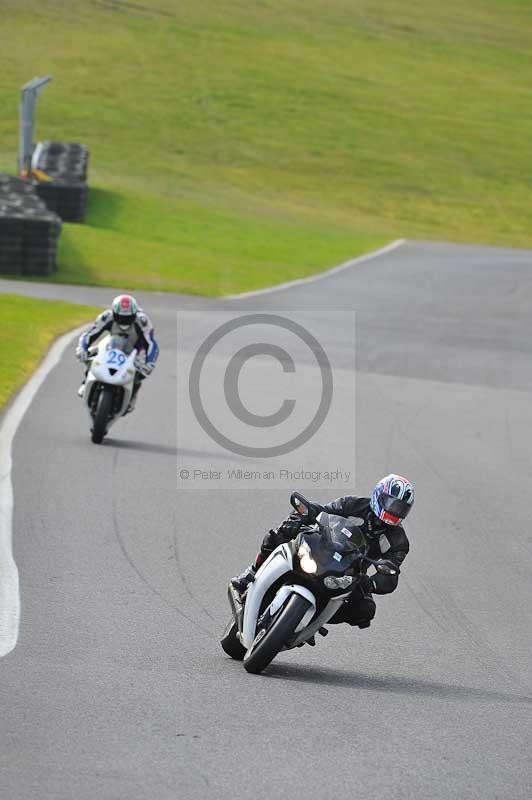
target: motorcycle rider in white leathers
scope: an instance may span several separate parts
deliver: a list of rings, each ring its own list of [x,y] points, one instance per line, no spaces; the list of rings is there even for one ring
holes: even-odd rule
[[[159,353],[159,348],[156,340],[153,326],[147,314],[139,307],[135,298],[130,295],[120,295],[115,297],[110,308],[100,313],[89,329],[80,337],[76,351],[77,358],[82,362],[87,364],[85,377],[78,391],[78,396],[83,397],[85,386],[85,379],[88,371],[89,349],[100,337],[107,333],[113,336],[128,337],[124,348],[130,352],[136,347],[137,353],[135,361],[136,372],[131,400],[127,411],[131,412],[134,408],[138,392],[143,379],[151,374]]]

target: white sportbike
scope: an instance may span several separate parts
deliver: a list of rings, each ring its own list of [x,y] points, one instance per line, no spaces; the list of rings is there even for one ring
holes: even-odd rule
[[[243,661],[245,669],[251,673],[260,673],[279,652],[307,644],[315,645],[315,633],[327,634],[326,624],[340,608],[357,584],[369,565],[373,565],[378,572],[394,576],[400,569],[390,561],[369,559],[366,537],[353,518],[346,518],[322,511],[313,519],[310,503],[299,493],[292,493],[290,503],[308,523],[293,540],[278,546],[260,567],[243,598],[230,583],[228,592],[232,615],[221,640],[223,650],[234,659]]]
[[[92,442],[99,444],[117,419],[126,413],[132,397],[136,369],[135,362],[137,351],[134,347],[131,352],[125,353],[127,337],[106,335],[96,346],[89,349],[90,365],[86,378],[83,398],[90,420]]]

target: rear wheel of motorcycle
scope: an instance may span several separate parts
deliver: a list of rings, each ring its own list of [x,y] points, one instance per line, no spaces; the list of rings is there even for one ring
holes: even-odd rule
[[[102,390],[98,399],[97,409],[94,418],[91,438],[93,443],[101,443],[107,431],[107,425],[111,412],[113,396],[113,389],[106,385]]]
[[[256,674],[261,672],[273,659],[293,635],[295,630],[309,608],[309,601],[297,594],[293,594],[280,614],[260,640],[245,653],[244,660],[244,668],[250,673]]]
[[[238,627],[234,619],[231,619],[227,626],[221,639],[221,645],[225,653],[235,660],[243,661],[246,651],[246,650],[237,637]]]

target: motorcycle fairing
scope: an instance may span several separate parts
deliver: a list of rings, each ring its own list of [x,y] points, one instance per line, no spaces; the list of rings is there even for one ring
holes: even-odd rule
[[[271,617],[273,617],[286,601],[291,594],[298,594],[306,599],[310,604],[308,610],[296,628],[296,632],[303,630],[310,622],[316,611],[316,600],[312,592],[307,588],[299,584],[284,584],[276,594],[269,607]]]
[[[278,546],[258,570],[254,581],[248,589],[244,608],[242,633],[240,638],[244,647],[250,648],[255,639],[257,622],[263,598],[268,590],[282,575],[293,570],[293,556],[290,543],[285,543]],[[305,641],[315,634],[319,629],[330,620],[351,592],[347,592],[333,597],[318,616],[313,620],[316,609],[316,601],[311,591],[305,587],[297,584],[288,584],[280,588],[270,606],[271,609],[278,610],[286,600],[290,594],[297,593],[305,597],[312,604],[295,631],[299,634],[290,644],[290,649]]]
[[[295,647],[299,644],[305,642],[319,631],[319,629],[329,621],[340,607],[344,601],[350,595],[350,591],[342,595],[333,597],[318,616],[308,624],[306,628],[300,630],[300,626],[295,630],[300,633],[291,643],[290,648]]]
[[[116,364],[116,368],[107,363],[109,350],[110,338],[107,334],[99,343],[97,347],[97,352],[92,360],[85,381],[85,389],[83,397],[85,407],[92,425],[93,419],[91,405],[94,386],[98,383],[123,387],[121,406],[117,414],[109,420],[108,429],[112,426],[120,416],[124,414],[129,406],[133,390],[133,383],[135,375],[134,361],[138,350],[134,349],[128,354],[123,353],[126,359],[122,364]],[[110,367],[114,372],[110,373]]]
[[[264,596],[271,585],[286,573],[292,571],[293,565],[291,548],[286,544],[281,544],[274,550],[258,570],[254,581],[247,590],[244,611],[242,638],[242,645],[248,650],[255,638],[257,621]]]

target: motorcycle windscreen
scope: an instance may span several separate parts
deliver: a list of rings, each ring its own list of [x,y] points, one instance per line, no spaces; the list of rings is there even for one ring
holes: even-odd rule
[[[133,349],[134,345],[129,341],[129,336],[123,335],[115,334],[109,337],[107,349],[109,350],[113,349],[122,351],[127,355],[129,355]]]
[[[319,519],[320,528],[322,533],[322,537],[330,542],[330,544],[336,552],[353,555],[367,552],[368,548],[368,544],[365,535],[357,525],[351,519],[332,514],[322,513]]]
[[[302,534],[302,540],[306,542],[310,547],[310,555],[316,565],[316,570],[311,577],[318,578],[328,574],[343,574],[347,569],[351,567],[357,556],[357,549],[348,546],[332,537],[329,530],[323,530],[319,533],[307,534]]]

